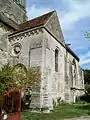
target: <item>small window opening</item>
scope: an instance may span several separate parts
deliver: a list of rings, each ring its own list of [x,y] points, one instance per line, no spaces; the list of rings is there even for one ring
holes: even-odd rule
[[[55,52],[55,71],[58,72],[58,49],[56,49]]]

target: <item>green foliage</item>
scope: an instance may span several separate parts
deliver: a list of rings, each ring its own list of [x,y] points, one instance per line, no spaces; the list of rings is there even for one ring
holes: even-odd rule
[[[90,84],[86,84],[85,89],[86,95],[90,95]]]
[[[49,113],[33,113],[29,111],[26,111],[22,113],[22,116],[25,117],[20,120],[62,120],[75,117],[90,115],[90,104],[60,104],[59,106],[55,107],[55,108],[52,112],[48,114]]]
[[[41,74],[40,69],[39,67],[32,67],[34,68],[29,68],[28,73],[28,83],[31,87],[36,84],[38,84],[41,78]]]
[[[90,95],[90,70],[86,70],[88,69],[84,70],[84,79],[85,83],[84,81],[85,85],[85,91],[86,95]]]
[[[41,75],[40,74],[40,69],[38,68],[32,68],[28,69],[28,72],[25,66],[21,64],[14,66],[10,66],[8,63],[6,66],[5,64],[1,70],[0,68],[0,94],[2,94],[6,91],[8,91],[15,87],[17,88],[21,87],[25,88],[23,87],[26,87],[27,82],[30,88],[32,85],[34,85],[34,83],[38,82],[38,79],[39,81]]]
[[[90,32],[86,32],[85,34],[85,38],[88,39],[90,39]]]
[[[84,76],[85,84],[90,84],[90,70],[86,70],[88,69],[84,70]]]
[[[79,97],[80,101],[81,101],[85,102],[90,103],[90,95],[85,94]]]
[[[12,86],[11,82],[12,84],[12,73],[11,75],[12,71],[12,67],[9,66],[9,64],[5,65],[4,65],[2,69],[0,71],[0,92],[1,94],[4,93],[4,92],[9,90],[9,88],[10,90]]]
[[[81,101],[90,102],[90,70],[86,70],[88,69],[84,70],[84,77],[85,89],[85,94],[79,97],[79,98]]]

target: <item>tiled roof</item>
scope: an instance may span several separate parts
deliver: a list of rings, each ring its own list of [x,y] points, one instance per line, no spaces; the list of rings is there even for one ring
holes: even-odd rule
[[[18,24],[17,24],[12,20],[5,16],[4,13],[1,12],[0,15],[0,21],[1,21],[8,26],[15,30],[18,30]]]
[[[41,16],[34,19],[28,21],[19,25],[19,30],[23,30],[36,27],[42,25],[44,25],[49,18],[54,12],[53,10],[52,12],[50,12]]]

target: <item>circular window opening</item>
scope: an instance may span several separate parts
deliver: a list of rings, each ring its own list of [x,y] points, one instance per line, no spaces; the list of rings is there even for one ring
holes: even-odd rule
[[[20,43],[16,43],[15,45],[14,43],[12,50],[12,54],[15,56],[19,55],[21,51],[21,44]]]

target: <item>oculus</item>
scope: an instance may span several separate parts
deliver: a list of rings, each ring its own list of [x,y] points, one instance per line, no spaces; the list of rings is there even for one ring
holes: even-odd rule
[[[12,45],[12,54],[13,56],[17,56],[21,53],[21,49],[22,47],[20,43],[16,43]]]

